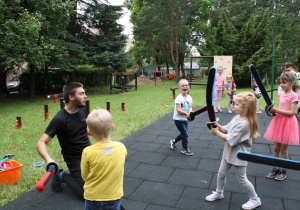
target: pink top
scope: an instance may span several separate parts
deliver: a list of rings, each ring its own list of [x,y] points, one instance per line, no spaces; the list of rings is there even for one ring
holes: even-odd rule
[[[222,75],[217,74],[216,77],[215,90],[223,90],[225,79],[226,78]]]
[[[278,95],[279,105],[279,109],[284,110],[291,110],[291,104],[294,102],[298,103],[299,99],[297,98],[299,97],[297,93],[293,92],[290,94],[286,96],[282,95],[284,94],[284,92],[280,92]]]

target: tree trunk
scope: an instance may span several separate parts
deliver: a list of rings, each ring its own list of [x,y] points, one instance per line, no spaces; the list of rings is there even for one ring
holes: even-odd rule
[[[176,22],[177,20],[176,26],[174,26],[173,17],[173,11],[172,9],[171,18],[171,51],[172,61],[175,67],[176,82],[177,82],[178,84],[180,75],[178,67],[178,56],[179,58],[178,48],[177,43],[178,45],[178,15],[177,18]],[[174,39],[174,28],[176,28],[175,35],[175,42]],[[175,51],[176,55],[174,57],[174,49],[175,47]]]
[[[186,77],[184,69],[184,54],[183,53],[179,53],[179,65],[181,68],[182,74],[182,78],[185,78]]]
[[[29,71],[30,69],[29,76],[30,85],[29,90],[29,97],[32,98],[35,96],[35,68],[34,66],[30,64],[29,67],[30,68]]]
[[[0,79],[0,85],[1,83],[0,88],[0,95],[5,94],[7,93],[6,82],[6,77],[7,71],[3,70],[1,70]]]
[[[169,67],[168,60],[166,60],[166,64],[167,72],[167,76],[169,73]]]

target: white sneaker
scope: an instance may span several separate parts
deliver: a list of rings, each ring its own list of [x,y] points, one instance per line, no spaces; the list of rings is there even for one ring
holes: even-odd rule
[[[254,199],[249,199],[249,201],[243,205],[242,206],[243,209],[248,210],[253,209],[261,205],[262,204],[259,197],[258,197]]]
[[[175,143],[175,139],[171,139],[170,142],[171,148],[173,151],[176,147]]]
[[[222,192],[221,193],[214,191],[213,191],[211,195],[206,196],[206,201],[213,201],[224,198],[224,196]]]

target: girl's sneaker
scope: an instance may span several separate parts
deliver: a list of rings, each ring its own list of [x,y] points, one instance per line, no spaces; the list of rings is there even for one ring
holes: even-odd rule
[[[282,170],[276,175],[275,180],[280,181],[284,180],[287,176],[286,171],[287,170]]]
[[[232,113],[231,109],[228,108],[228,112],[231,113]]]
[[[205,197],[206,201],[213,201],[224,198],[224,196],[222,192],[221,193],[214,191],[212,191],[212,194],[207,196],[206,195],[206,199]]]
[[[216,113],[219,111],[215,108],[214,111]]]
[[[268,174],[267,177],[268,178],[272,179],[275,178],[280,171],[280,170],[274,167],[271,172],[271,173]]]
[[[259,197],[254,198],[256,199],[249,199],[249,201],[243,205],[242,204],[242,208],[246,210],[253,209],[259,206],[261,206],[262,203],[261,202]]]
[[[218,112],[223,112],[221,108],[220,109],[219,107]]]

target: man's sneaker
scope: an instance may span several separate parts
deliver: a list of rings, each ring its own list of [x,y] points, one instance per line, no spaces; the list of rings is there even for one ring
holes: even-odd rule
[[[284,170],[282,170],[276,175],[275,180],[280,181],[284,180],[287,176],[286,171]]]
[[[173,150],[176,148],[175,142],[175,139],[171,139],[170,142],[172,151]]]
[[[262,203],[261,202],[259,197],[254,198],[256,199],[248,199],[250,200],[246,203],[242,205],[242,207],[243,209],[248,210],[253,209],[259,206],[261,206]]]
[[[58,173],[56,175],[55,174],[52,180],[52,190],[53,190],[57,192],[62,192],[63,190],[63,184],[62,186],[63,182],[58,178],[58,174],[59,172],[63,171],[63,169],[59,169]]]
[[[191,156],[194,154],[191,152],[190,151],[188,148],[186,149],[183,148],[181,152],[182,153],[186,155]]]
[[[267,175],[267,179],[268,178],[272,179],[276,177],[276,176],[280,171],[280,170],[274,167],[272,170],[272,172]]]
[[[213,191],[211,195],[206,196],[206,201],[213,201],[224,198],[224,196],[222,192],[221,193],[214,191]]]

